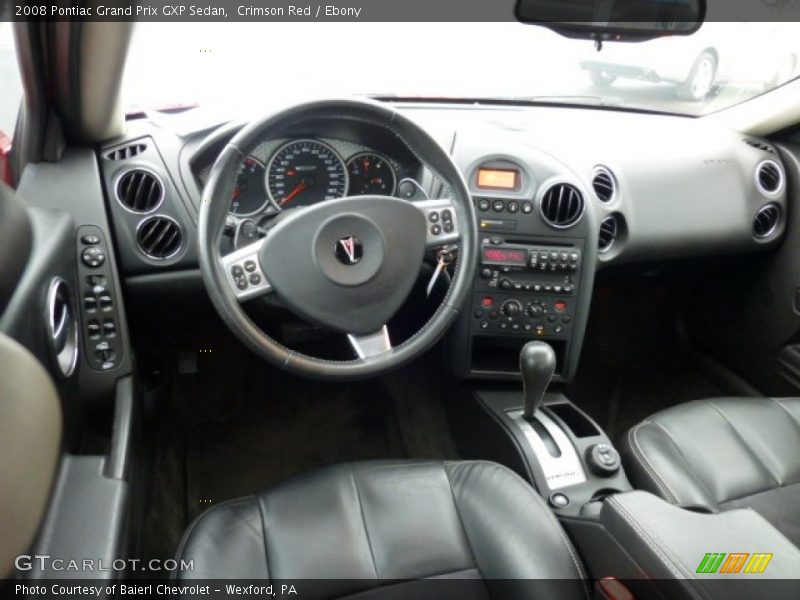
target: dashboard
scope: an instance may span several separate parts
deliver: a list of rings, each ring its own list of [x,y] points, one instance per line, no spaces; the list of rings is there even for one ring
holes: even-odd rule
[[[471,301],[454,330],[452,358],[456,372],[468,377],[516,378],[519,347],[532,337],[546,338],[558,355],[557,377],[569,381],[577,365],[597,271],[618,265],[763,252],[781,243],[788,223],[788,176],[779,150],[766,140],[745,136],[704,119],[579,108],[397,103],[396,108],[419,124],[447,150],[465,179],[476,209],[481,259]],[[130,284],[163,286],[169,281],[199,280],[196,223],[205,184],[219,154],[245,123],[203,122],[198,113],[181,118],[163,115],[156,124],[145,118],[130,122],[129,134],[100,148],[99,159],[123,277]],[[245,153],[229,203],[231,251],[265,233],[271,221],[286,211],[351,195],[388,195],[413,202],[446,196],[441,183],[397,136],[372,124],[330,118],[291,126],[272,139],[260,140]]]

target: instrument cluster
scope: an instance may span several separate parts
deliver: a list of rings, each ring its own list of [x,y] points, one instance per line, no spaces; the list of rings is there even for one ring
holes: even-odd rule
[[[267,140],[255,147],[242,161],[231,200],[230,213],[238,218],[272,213],[347,196],[368,195],[382,195],[393,196],[397,194],[400,181],[409,174],[399,162],[366,146],[343,140],[308,138],[287,140]]]

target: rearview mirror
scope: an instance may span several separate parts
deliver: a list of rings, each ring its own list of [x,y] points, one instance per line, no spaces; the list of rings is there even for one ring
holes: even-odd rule
[[[516,0],[515,17],[519,22],[544,26],[568,37],[592,39],[598,42],[609,41],[641,41],[664,36],[693,34],[702,24],[706,11],[706,0]]]

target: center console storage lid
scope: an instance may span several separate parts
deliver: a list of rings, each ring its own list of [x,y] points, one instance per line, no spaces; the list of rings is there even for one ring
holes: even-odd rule
[[[740,509],[712,514],[695,512],[670,504],[648,492],[634,491],[609,497],[603,505],[599,518],[606,529],[636,563],[645,578],[662,581],[663,585],[656,585],[666,598],[729,599],[763,597],[776,598],[800,598],[800,550],[763,518],[751,509]]]

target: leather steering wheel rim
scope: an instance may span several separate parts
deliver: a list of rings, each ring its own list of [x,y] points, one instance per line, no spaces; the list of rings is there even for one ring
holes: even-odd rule
[[[477,229],[475,212],[466,182],[446,151],[423,129],[391,107],[371,101],[346,99],[320,101],[298,105],[255,121],[241,129],[225,147],[214,164],[204,191],[198,219],[199,259],[203,281],[214,306],[227,326],[246,346],[263,359],[281,368],[301,376],[323,379],[355,379],[375,376],[405,364],[431,348],[455,321],[469,294],[477,263]],[[366,123],[383,129],[396,137],[430,170],[444,183],[457,228],[458,259],[447,294],[428,322],[415,334],[400,345],[351,360],[337,361],[309,356],[287,348],[261,330],[248,316],[242,307],[230,274],[230,267],[225,265],[219,249],[231,196],[241,161],[262,139],[288,137],[293,127],[306,121],[322,119]],[[423,225],[428,239],[430,224],[426,218]],[[321,203],[333,207],[340,199]],[[299,212],[296,221],[303,217]]]

